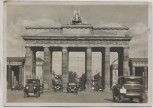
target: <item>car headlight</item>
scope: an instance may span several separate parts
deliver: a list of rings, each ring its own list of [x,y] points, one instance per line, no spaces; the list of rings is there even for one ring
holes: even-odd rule
[[[29,89],[28,85],[27,87],[26,85],[26,89]]]
[[[125,87],[123,85],[121,89],[120,88],[120,93],[126,93],[127,91]]]

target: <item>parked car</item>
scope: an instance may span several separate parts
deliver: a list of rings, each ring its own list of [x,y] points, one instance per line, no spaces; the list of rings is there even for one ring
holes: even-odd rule
[[[12,85],[11,90],[11,91],[16,90],[16,86],[14,85]]]
[[[142,77],[138,76],[122,76],[118,78],[118,84],[117,84],[114,86],[112,88],[113,99],[114,101],[117,100],[120,102],[123,102],[124,98],[128,98],[131,102],[134,98],[138,98],[140,103],[144,102],[143,101],[143,90],[142,81]]]
[[[77,93],[78,95],[78,92],[79,88],[76,83],[68,83],[67,90],[68,93]]]
[[[102,85],[98,85],[97,87],[96,85],[95,91],[99,92],[97,91],[103,91],[104,89]]]
[[[23,85],[19,84],[17,85],[16,86],[16,90],[21,91],[19,90],[23,90],[24,86],[23,88]]]
[[[53,88],[54,92],[58,92],[63,90],[62,84],[60,83],[58,83],[54,85]]]
[[[27,79],[27,83],[24,88],[24,97],[34,96],[39,97],[40,97],[40,80],[36,79]]]
[[[40,83],[40,93],[43,93],[44,86],[43,83]]]
[[[85,91],[85,85],[83,84],[78,84],[78,87],[79,91]]]
[[[24,87],[20,84],[16,84],[18,85],[12,85],[11,90],[11,91],[16,90],[14,91],[19,90],[17,91],[23,90]]]

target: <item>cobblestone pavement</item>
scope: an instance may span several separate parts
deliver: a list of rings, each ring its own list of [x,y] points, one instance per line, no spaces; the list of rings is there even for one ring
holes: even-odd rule
[[[7,102],[16,103],[16,102],[23,103],[40,103],[38,102],[45,103],[114,103],[112,99],[112,93],[110,92],[104,92],[88,91],[84,91],[77,93],[79,94],[70,93],[50,92],[45,92],[39,97],[30,97],[24,98],[24,96],[23,91],[12,91],[8,90],[7,93]],[[135,99],[134,98],[133,103],[137,103],[138,101],[139,100]],[[130,101],[126,100],[125,99],[125,103],[127,103]]]

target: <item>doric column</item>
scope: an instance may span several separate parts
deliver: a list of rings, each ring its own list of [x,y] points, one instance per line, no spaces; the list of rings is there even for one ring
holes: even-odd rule
[[[19,66],[19,84],[23,85],[22,84],[22,66]]]
[[[33,64],[32,67],[32,78],[35,79],[36,79],[36,51],[34,50],[30,52],[32,53],[32,63]]]
[[[44,69],[43,78],[44,90],[48,90],[51,89],[50,84],[50,75],[51,71],[50,68],[51,62],[50,61],[51,57],[50,56],[50,52],[49,47],[45,47],[44,50]]]
[[[102,68],[102,86],[105,87],[105,50],[103,50],[102,53],[102,64],[101,62],[102,66],[101,65]]]
[[[110,49],[111,48],[107,47],[105,49],[105,91],[109,91],[110,89]]]
[[[22,71],[22,85],[24,85],[24,78],[25,80],[24,75],[25,75],[24,72],[24,66],[23,64]]]
[[[52,52],[54,51],[50,50],[50,74],[48,75],[50,75],[49,79],[50,77],[49,82],[50,86],[50,90],[52,90],[52,76],[53,78],[52,73]]]
[[[135,76],[135,66],[132,66],[132,76]]]
[[[119,48],[121,49],[117,49],[119,50],[118,53],[118,76],[123,76],[123,48]]]
[[[126,76],[130,76],[129,63],[129,47],[124,47],[124,56],[123,69],[123,75]]]
[[[90,90],[91,90],[92,84],[92,51],[91,47],[88,47],[86,51],[86,62],[85,60],[86,64],[86,82],[87,88],[85,89]]]
[[[7,72],[8,78],[8,88],[9,90],[12,86],[12,66],[10,64],[8,67],[8,74]]]
[[[26,51],[25,60],[25,65],[24,69],[25,81],[23,82],[26,82],[27,79],[32,78],[32,52],[30,47],[26,47]],[[24,83],[24,84],[25,84],[26,83]]]
[[[146,92],[148,89],[148,67],[146,65],[144,68],[144,88]]]
[[[68,53],[67,48],[63,47],[65,48],[62,48],[62,80],[63,88],[63,92],[66,92],[67,90],[68,76],[68,61],[69,57],[68,59]]]

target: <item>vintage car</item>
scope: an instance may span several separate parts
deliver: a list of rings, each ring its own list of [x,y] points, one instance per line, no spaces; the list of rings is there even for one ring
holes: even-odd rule
[[[19,90],[17,91],[23,90],[24,87],[20,84],[16,84],[18,85],[12,85],[11,90],[11,91],[15,90]]]
[[[67,93],[78,93],[79,89],[78,85],[75,83],[68,83],[67,89]]]
[[[123,102],[125,98],[128,98],[131,102],[134,98],[138,98],[140,103],[144,102],[143,101],[143,90],[142,81],[142,77],[138,76],[122,76],[118,78],[118,84],[114,85],[112,88],[113,100],[115,100],[113,101],[118,100],[118,102]]]
[[[27,79],[27,83],[24,88],[24,97],[35,96],[40,97],[40,91],[41,93],[40,88],[40,80],[38,79]]]
[[[14,85],[12,85],[11,90],[11,91],[16,90],[16,86]]]
[[[40,93],[43,93],[44,86],[42,82],[40,84]]]
[[[78,84],[78,87],[79,91],[85,91],[85,85],[83,84]]]
[[[99,85],[97,87],[96,85],[95,91],[99,92],[97,91],[103,91],[104,90],[103,86]]]
[[[60,83],[56,83],[58,84],[54,84],[53,88],[54,92],[58,92],[63,90],[62,84]]]

